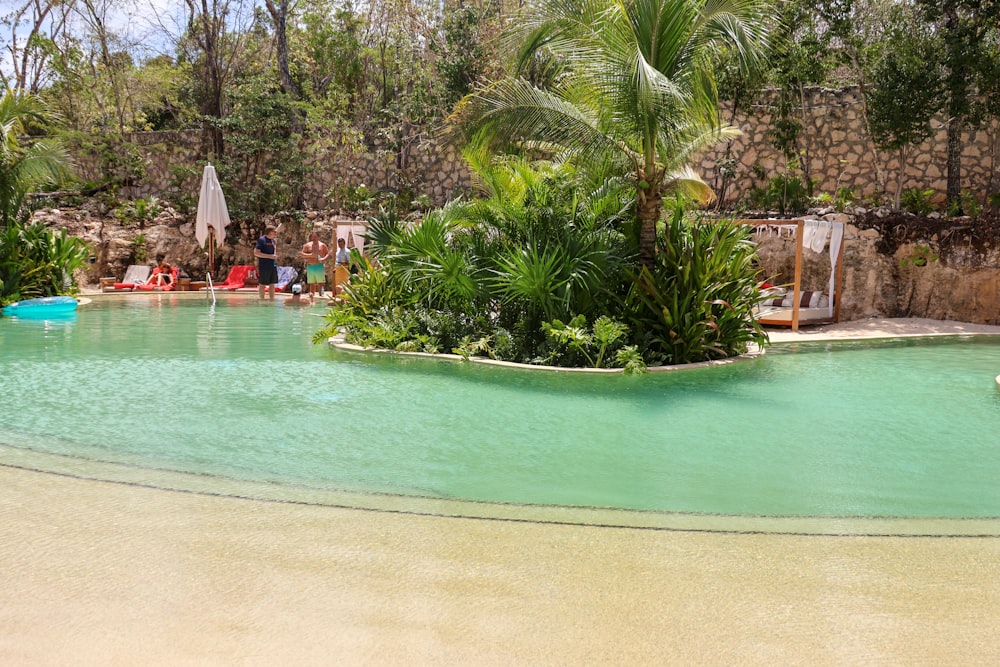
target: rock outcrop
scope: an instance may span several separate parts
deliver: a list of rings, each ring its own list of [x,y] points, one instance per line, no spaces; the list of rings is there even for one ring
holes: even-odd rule
[[[161,258],[179,267],[192,278],[202,281],[209,267],[209,254],[196,242],[194,216],[180,214],[170,208],[165,208],[145,222],[123,221],[87,208],[40,210],[34,214],[33,221],[42,223],[54,230],[66,229],[67,234],[83,239],[91,247],[91,264],[76,276],[78,283],[85,289],[98,287],[101,277],[122,277],[129,264],[152,264]],[[311,211],[300,215],[271,217],[252,223],[233,222],[228,230],[226,241],[214,251],[215,275],[220,281],[234,264],[254,264],[253,245],[267,224],[279,225],[278,244],[279,264],[305,268],[299,252],[313,230],[319,232],[322,239],[333,247],[337,225],[357,223],[331,212]]]

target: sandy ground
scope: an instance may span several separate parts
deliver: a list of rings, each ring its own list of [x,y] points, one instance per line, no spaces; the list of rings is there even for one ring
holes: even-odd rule
[[[827,340],[858,338],[888,338],[912,336],[954,335],[969,334],[1000,334],[1000,326],[987,325],[919,318],[874,318],[833,324],[803,327],[797,332],[793,332],[788,328],[776,328],[768,329],[772,342]]]
[[[997,664],[1000,649],[1000,537],[837,537],[609,528],[428,516],[247,500],[76,478],[0,464],[0,665],[271,665],[278,664],[415,665]],[[815,339],[822,335],[1000,332],[1000,328],[934,322],[881,320],[784,335]]]

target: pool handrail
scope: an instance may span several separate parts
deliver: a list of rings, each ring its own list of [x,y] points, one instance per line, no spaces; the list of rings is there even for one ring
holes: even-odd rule
[[[213,307],[216,303],[216,299],[213,282],[211,276],[211,272],[206,272],[206,277],[207,279],[209,292],[211,293],[212,303]]]

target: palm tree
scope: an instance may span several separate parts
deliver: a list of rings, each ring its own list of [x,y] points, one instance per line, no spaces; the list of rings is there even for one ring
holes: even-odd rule
[[[452,116],[453,125],[475,144],[536,146],[569,153],[590,164],[627,174],[635,189],[640,260],[648,266],[655,251],[656,225],[660,218],[665,193],[681,189],[709,200],[712,192],[689,166],[694,154],[737,133],[720,122],[712,64],[725,49],[741,67],[753,67],[762,56],[770,23],[766,0],[536,0],[528,6],[516,37],[522,45],[518,54],[517,72],[538,71],[531,64],[543,62],[546,84],[540,88],[522,77],[508,77],[464,99]],[[553,68],[551,56],[555,56],[561,68]]]
[[[38,141],[24,147],[21,140],[30,125],[46,123],[50,117],[41,99],[36,96],[18,93],[8,88],[0,100],[0,228],[6,227],[16,221],[26,194],[30,189],[42,183],[56,183],[68,176],[70,160],[59,144],[51,141]]]

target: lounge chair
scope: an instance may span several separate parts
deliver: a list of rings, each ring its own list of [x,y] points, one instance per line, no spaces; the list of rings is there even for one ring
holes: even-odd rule
[[[278,282],[276,285],[276,291],[282,292],[286,291],[290,291],[290,285],[298,276],[297,270],[290,266],[278,266]]]
[[[215,284],[214,288],[218,290],[224,289],[227,290],[234,290],[245,287],[246,280],[251,274],[256,278],[256,267],[249,265],[234,265],[231,269],[224,282]]]
[[[154,269],[148,281],[143,284],[136,284],[135,289],[146,291],[172,291],[177,289],[179,277],[179,268],[175,266],[171,268],[171,280],[170,284],[162,285],[157,284],[155,279],[156,275],[160,272],[159,268]]]
[[[148,281],[152,268],[147,265],[129,265],[121,282],[114,283],[110,286],[106,285],[102,285],[102,290],[106,292],[123,291],[133,291],[139,285],[143,285]]]

